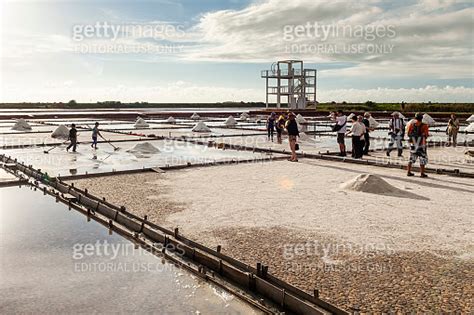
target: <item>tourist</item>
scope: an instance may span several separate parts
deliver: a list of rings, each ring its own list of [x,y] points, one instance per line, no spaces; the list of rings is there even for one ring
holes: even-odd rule
[[[451,146],[451,141],[452,139],[452,144],[455,148],[457,145],[457,138],[458,132],[460,128],[460,124],[459,120],[454,113],[452,115],[451,113],[451,118],[449,119],[447,128],[448,142],[448,146]]]
[[[333,127],[333,131],[337,131],[337,141],[339,145],[340,151],[340,156],[346,156],[345,135],[347,131],[347,117],[344,115],[342,110],[338,110],[335,117],[332,119],[336,121],[336,125]]]
[[[91,145],[92,148],[97,149],[97,144],[98,136],[102,136],[101,135],[99,131],[99,122],[96,122],[94,128],[92,130],[92,141],[93,141]]]
[[[371,114],[368,112],[367,111],[364,115],[362,122],[366,128],[366,131],[364,135],[364,142],[363,155],[369,155],[370,141],[370,132],[374,130],[374,129],[370,127],[370,123],[369,119],[371,118]]]
[[[291,153],[291,158],[288,160],[292,162],[296,162],[298,161],[296,153],[297,147],[297,138],[299,135],[298,125],[296,121],[296,117],[294,113],[290,113],[289,115],[289,119],[287,122],[286,127],[287,133],[288,131],[289,142]]]
[[[407,168],[407,176],[413,176],[415,175],[411,172],[413,163],[415,163],[418,158],[419,160],[421,177],[428,177],[425,173],[425,167],[428,161],[426,146],[426,140],[429,135],[429,125],[422,123],[423,115],[419,113],[416,113],[414,121],[409,124],[407,132],[408,134],[410,146],[410,157],[409,162]]]
[[[71,151],[76,152],[77,142],[77,132],[76,125],[72,123],[71,128],[69,131],[69,134],[68,139],[70,142],[69,146],[66,149],[67,153],[71,147],[73,150]]]
[[[273,142],[274,138],[274,131],[276,119],[276,115],[273,111],[269,117],[268,117],[266,125],[267,130],[268,134],[267,138]]]
[[[394,144],[396,144],[398,152],[398,157],[402,157],[403,151],[403,144],[402,142],[404,137],[405,131],[405,124],[403,120],[398,112],[392,113],[392,117],[389,122],[389,128],[390,142],[387,149],[386,155],[390,157],[390,154],[393,149]]]
[[[285,127],[285,117],[282,115],[281,114],[276,122],[275,127],[277,134],[277,142],[278,144],[282,144],[282,133]]]
[[[364,144],[363,139],[365,131],[365,126],[364,126],[361,121],[362,119],[361,115],[360,122],[358,117],[354,115],[351,119],[352,121],[352,125],[350,129],[347,133],[347,135],[351,134],[352,138],[352,157],[358,159],[362,158],[363,154],[363,150]]]

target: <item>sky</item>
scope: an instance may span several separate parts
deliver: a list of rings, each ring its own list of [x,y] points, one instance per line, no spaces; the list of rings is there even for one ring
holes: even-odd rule
[[[451,0],[384,1],[374,0],[355,1],[283,0],[138,0],[28,1],[1,1],[1,65],[0,102],[66,102],[73,99],[79,102],[115,101],[130,102],[183,102],[265,101],[265,80],[260,77],[261,70],[271,69],[273,62],[289,59],[304,60],[305,68],[318,69],[317,100],[321,102],[364,102],[369,100],[377,102],[473,102],[474,38],[474,2]]]

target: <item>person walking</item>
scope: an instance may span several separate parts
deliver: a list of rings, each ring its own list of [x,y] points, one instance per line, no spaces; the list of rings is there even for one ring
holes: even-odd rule
[[[72,123],[71,128],[69,131],[69,134],[68,139],[70,142],[69,146],[66,149],[67,153],[72,147],[72,152],[76,152],[77,142],[77,132],[76,125]]]
[[[95,125],[93,129],[92,130],[92,142],[91,147],[95,149],[97,149],[98,136],[101,136],[99,129],[99,122],[95,122]]]
[[[392,117],[389,122],[389,129],[390,141],[387,150],[386,154],[389,158],[391,152],[393,149],[394,144],[396,144],[398,152],[398,157],[402,157],[403,151],[403,146],[402,142],[404,137],[405,131],[405,124],[403,120],[400,116],[398,112],[392,113]]]
[[[362,158],[363,154],[363,150],[364,144],[363,139],[365,131],[365,126],[360,122],[358,117],[354,115],[351,119],[352,123],[352,125],[350,129],[347,133],[347,135],[351,134],[352,138],[352,157],[356,159],[358,159]],[[362,117],[359,119],[362,120]]]
[[[277,134],[277,142],[278,144],[282,144],[282,134],[285,127],[285,117],[282,115],[281,114],[276,122],[275,127]]]
[[[369,112],[365,112],[364,115],[362,122],[366,128],[366,132],[364,134],[364,142],[363,155],[369,155],[370,143],[370,132],[374,130],[374,129],[370,127],[370,121],[371,115]]]
[[[337,141],[339,145],[340,151],[339,157],[340,156],[346,156],[345,136],[347,131],[347,117],[344,115],[342,110],[338,110],[335,117],[332,119],[336,121],[336,125],[333,127],[333,131],[337,131]]]
[[[451,142],[454,148],[457,146],[457,136],[460,128],[460,124],[459,120],[456,115],[457,114],[452,113],[450,118],[448,122],[447,130],[448,140],[448,146],[451,146]]]
[[[427,143],[426,141],[429,136],[429,125],[422,123],[423,115],[419,113],[415,113],[415,120],[409,124],[407,132],[408,134],[410,146],[410,156],[407,168],[407,176],[414,176],[414,173],[412,173],[412,166],[419,158],[421,178],[428,177],[425,172],[425,167],[428,162],[427,149]]]
[[[273,111],[269,117],[268,117],[266,125],[268,134],[267,138],[269,142],[271,140],[273,143],[274,137],[274,132],[276,119],[276,115]]]
[[[298,162],[297,155],[296,156],[297,144],[297,138],[299,135],[298,125],[296,121],[296,117],[294,113],[290,113],[289,115],[289,119],[287,122],[286,127],[287,133],[288,131],[289,142],[291,153],[291,157],[288,161],[294,162]]]

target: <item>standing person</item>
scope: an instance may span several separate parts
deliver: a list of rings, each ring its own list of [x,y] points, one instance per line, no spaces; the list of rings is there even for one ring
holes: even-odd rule
[[[282,115],[281,114],[276,122],[275,126],[277,134],[277,142],[278,144],[282,144],[282,133],[285,127],[285,117]]]
[[[71,128],[69,131],[69,135],[68,139],[71,143],[69,145],[66,149],[67,153],[72,146],[72,152],[76,152],[77,142],[77,132],[76,125],[72,123]]]
[[[268,117],[266,125],[268,134],[268,140],[273,142],[274,138],[274,132],[276,117],[276,115],[273,111],[269,117]]]
[[[290,148],[292,153],[290,158],[289,161],[294,162],[298,162],[297,155],[296,156],[297,139],[298,135],[299,137],[299,132],[297,123],[295,119],[296,117],[294,113],[290,113],[289,116],[289,120],[287,121],[286,128],[288,133],[289,141]]]
[[[460,128],[460,124],[459,120],[456,116],[456,114],[452,113],[450,118],[448,122],[447,130],[448,140],[448,146],[451,146],[451,140],[452,138],[452,143],[455,148],[457,145],[457,135]]]
[[[337,124],[333,127],[333,131],[337,131],[337,141],[339,145],[340,151],[340,156],[346,156],[345,135],[347,131],[347,117],[344,115],[342,110],[338,110],[333,120],[335,120]]]
[[[352,121],[352,125],[350,129],[347,133],[347,135],[351,134],[352,138],[352,157],[358,159],[362,158],[363,152],[363,145],[364,145],[361,139],[363,139],[365,126],[360,122],[359,121],[358,117],[354,115],[351,119]]]
[[[426,146],[426,140],[429,135],[429,129],[428,125],[423,123],[423,115],[417,112],[415,116],[415,121],[409,124],[408,128],[408,133],[410,145],[410,157],[409,162],[407,168],[407,176],[414,176],[414,173],[411,172],[413,163],[415,163],[419,158],[421,178],[429,177],[425,173],[425,167],[428,161]]]
[[[398,157],[402,157],[403,151],[403,146],[402,142],[404,137],[405,129],[405,124],[403,120],[400,116],[398,112],[392,113],[392,117],[389,122],[389,128],[390,142],[387,149],[386,155],[389,157],[395,143],[397,145]]]
[[[100,132],[98,126],[99,128],[99,122],[95,122],[95,125],[93,129],[92,130],[92,142],[91,147],[95,149],[97,149],[97,146],[98,136],[101,136]]]
[[[364,115],[362,122],[366,128],[366,131],[364,135],[364,142],[363,155],[369,155],[370,141],[370,132],[374,130],[373,128],[370,128],[370,123],[369,118],[370,120],[371,114],[368,112],[367,111]]]

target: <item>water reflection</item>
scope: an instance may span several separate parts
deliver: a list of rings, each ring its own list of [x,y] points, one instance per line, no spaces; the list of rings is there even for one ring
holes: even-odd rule
[[[116,234],[109,235],[107,229],[93,221],[87,223],[85,217],[48,197],[27,188],[0,188],[0,225],[1,235],[0,242],[1,254],[0,309],[1,313],[127,313],[131,312],[195,314],[199,312],[211,314],[253,314],[254,310],[231,296],[211,287],[187,273],[135,246]]]

